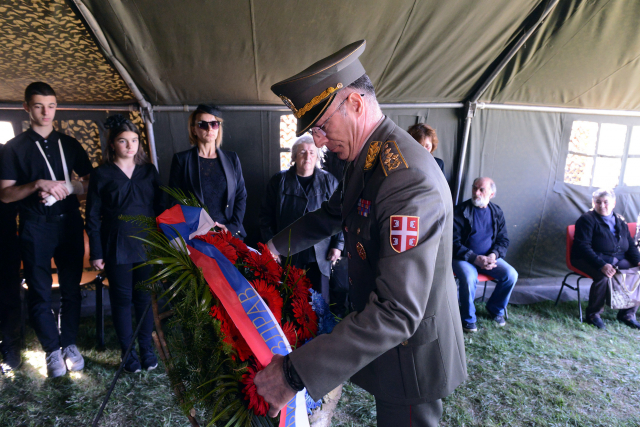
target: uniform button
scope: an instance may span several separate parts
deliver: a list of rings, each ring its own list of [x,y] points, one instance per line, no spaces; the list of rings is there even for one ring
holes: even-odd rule
[[[345,232],[349,233],[348,232],[348,228],[346,225],[344,228]]]
[[[348,255],[348,259],[351,259],[351,255],[349,251],[347,254]]]
[[[402,342],[403,347],[404,346],[408,345],[409,342],[407,341],[403,341],[405,342]]]
[[[349,277],[349,281],[350,285],[352,285],[352,281],[351,277]]]
[[[361,232],[360,228],[357,228],[357,229],[356,233],[359,234],[360,234],[360,230]]]

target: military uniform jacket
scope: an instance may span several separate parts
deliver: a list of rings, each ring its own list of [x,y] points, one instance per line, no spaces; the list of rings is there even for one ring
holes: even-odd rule
[[[343,230],[349,261],[350,296],[353,311],[338,324],[332,333],[320,336],[291,353],[289,357],[311,396],[316,400],[349,378],[382,401],[406,405],[435,400],[447,396],[466,378],[465,352],[455,284],[452,269],[452,243],[453,209],[450,192],[446,180],[432,156],[408,134],[396,126],[389,118],[385,118],[365,144],[355,164],[348,167],[343,181],[331,198],[319,209],[304,216],[273,238],[273,243],[279,252],[286,253],[289,233],[291,229],[291,252],[295,253],[312,245],[316,242]],[[392,217],[418,217],[417,243],[411,248],[393,247],[391,237]]]

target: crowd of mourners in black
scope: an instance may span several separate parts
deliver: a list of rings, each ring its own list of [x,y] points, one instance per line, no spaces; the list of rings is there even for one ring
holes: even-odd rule
[[[113,323],[123,357],[133,338],[133,316],[140,327],[137,350],[131,351],[123,367],[127,373],[156,369],[158,363],[152,344],[153,318],[150,310],[142,317],[151,295],[137,289],[135,285],[151,276],[150,266],[140,266],[146,259],[142,241],[129,237],[137,232],[132,224],[119,218],[123,215],[156,216],[172,204],[163,194],[159,175],[142,148],[140,129],[121,114],[109,117],[105,124],[108,134],[101,165],[94,169],[79,141],[54,129],[53,122],[57,105],[55,91],[47,83],[37,82],[26,87],[24,109],[29,114],[30,128],[0,147],[0,295],[3,370],[18,369],[21,364],[20,347],[20,262],[27,286],[28,316],[46,355],[47,374],[54,378],[84,368],[84,359],[76,345],[81,305],[80,283],[83,267],[85,229],[89,240],[91,266],[106,273]],[[490,200],[496,195],[496,186],[492,179],[483,176],[473,181],[472,198],[456,206],[454,218],[453,270],[459,280],[459,301],[463,330],[469,333],[477,331],[474,299],[480,274],[496,281],[496,287],[486,305],[493,322],[504,327],[508,301],[517,280],[517,271],[504,260],[509,243],[503,211]],[[173,155],[168,186],[192,194],[206,207],[216,227],[244,240],[246,233],[243,225],[247,193],[238,154],[221,149],[224,123],[217,107],[201,104],[188,117],[188,135],[192,148]],[[306,213],[318,209],[338,187],[344,164],[335,154],[317,149],[310,135],[304,135],[293,142],[289,169],[274,174],[267,186],[258,218],[263,243]],[[606,328],[602,319],[609,279],[618,269],[640,266],[640,253],[623,217],[614,213],[615,193],[611,190],[597,190],[593,195],[593,208],[577,220],[571,260],[574,266],[593,278],[586,321],[599,328]],[[344,239],[341,232],[291,257],[294,266],[305,269],[314,289],[319,292],[338,317],[348,312],[347,258],[343,257]],[[439,146],[435,129],[420,122],[407,130],[431,154]],[[58,323],[52,312],[51,259],[57,268],[61,298]],[[619,311],[617,319],[629,326],[640,330],[635,307]],[[86,222],[81,219],[78,196],[86,194]],[[444,161],[434,158],[444,174]],[[71,171],[80,178],[72,181]],[[19,230],[15,219],[19,211]]]

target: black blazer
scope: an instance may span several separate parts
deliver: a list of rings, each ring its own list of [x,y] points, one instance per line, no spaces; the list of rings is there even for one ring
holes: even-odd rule
[[[328,172],[316,168],[308,195],[304,190],[296,178],[296,168],[294,164],[289,170],[279,172],[270,179],[263,200],[259,218],[263,242],[267,242],[277,233],[307,213],[319,209],[322,203],[328,200],[338,186],[338,181]],[[331,270],[331,262],[326,259],[327,253],[330,248],[342,251],[344,244],[344,239],[341,232],[315,244],[313,247],[319,268],[323,275],[330,276]]]
[[[162,212],[162,199],[159,174],[153,164],[136,165],[131,178],[127,177],[125,173],[115,164],[106,163],[93,170],[91,174],[87,195],[86,212],[86,228],[89,239],[91,260],[103,259],[105,263],[120,264],[127,264],[144,261],[146,257],[143,242],[130,236],[139,235],[140,226],[117,218],[121,215],[135,216],[140,215],[154,217]]]
[[[640,254],[629,232],[627,224],[619,215],[614,212],[616,232],[618,239],[612,234],[608,226],[599,214],[591,210],[582,215],[576,222],[574,242],[571,253],[571,261],[580,260],[585,261],[595,268],[600,269],[607,263],[612,264],[614,256],[617,260],[626,259],[634,265],[640,263]]]
[[[224,212],[225,218],[224,224],[232,234],[243,239],[247,236],[242,223],[245,214],[247,193],[239,159],[236,153],[217,149],[217,154],[220,159],[227,181],[227,204]],[[198,150],[197,146],[188,150],[174,154],[170,170],[169,187],[178,188],[184,191],[193,193],[204,206],[204,199],[201,186]],[[173,200],[172,204],[177,203]]]

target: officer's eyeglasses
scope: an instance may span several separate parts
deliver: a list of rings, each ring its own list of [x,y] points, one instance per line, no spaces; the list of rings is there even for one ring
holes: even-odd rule
[[[220,122],[215,120],[213,121],[198,121],[197,124],[198,127],[203,130],[208,130],[210,126],[212,128],[211,129],[215,130],[219,128],[220,124]]]
[[[334,111],[325,121],[320,127],[312,127],[309,131],[313,137],[319,138],[322,137],[326,137],[326,133],[324,129],[324,128],[329,121],[332,117],[341,107],[348,98],[348,95],[338,106]],[[365,94],[360,94],[360,96],[365,96]]]

